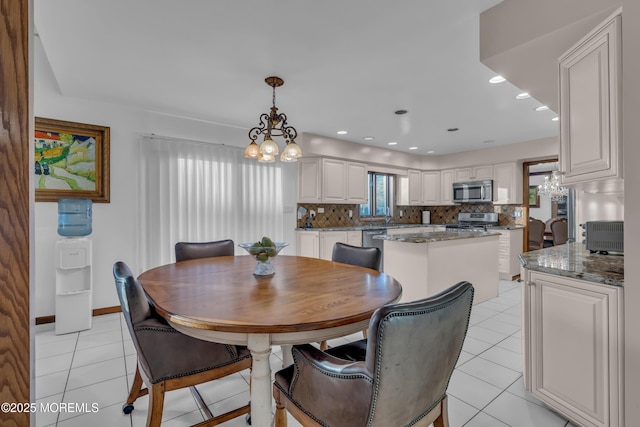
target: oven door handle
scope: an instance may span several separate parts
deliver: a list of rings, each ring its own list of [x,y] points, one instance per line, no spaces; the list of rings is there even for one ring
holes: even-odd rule
[[[485,198],[485,187],[483,186],[481,186],[481,199],[484,200]]]

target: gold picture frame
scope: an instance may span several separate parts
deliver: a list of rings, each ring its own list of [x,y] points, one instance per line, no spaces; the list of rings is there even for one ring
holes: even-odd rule
[[[56,202],[61,198],[86,198],[98,203],[110,203],[110,127],[35,117],[34,154],[35,198],[36,202]]]

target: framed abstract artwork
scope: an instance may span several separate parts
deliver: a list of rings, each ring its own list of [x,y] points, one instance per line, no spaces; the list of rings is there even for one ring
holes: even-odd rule
[[[35,197],[36,202],[56,202],[61,198],[86,198],[98,203],[108,203],[110,199],[110,188],[109,184],[110,174],[110,127],[35,117],[34,151]]]

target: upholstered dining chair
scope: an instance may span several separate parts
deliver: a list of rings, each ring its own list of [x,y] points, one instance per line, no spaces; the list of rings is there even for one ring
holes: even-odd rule
[[[332,255],[332,261],[378,270],[380,269],[381,259],[381,252],[379,248],[373,247],[359,247],[338,242],[334,244]],[[321,350],[326,350],[328,347],[327,341],[321,341],[320,346]],[[366,330],[362,332],[366,338],[367,332]]]
[[[208,242],[179,242],[175,244],[175,252],[176,262],[177,262],[208,257],[227,256],[234,256],[234,244],[233,240],[228,239],[226,240]]]
[[[534,218],[530,218],[528,222],[528,246],[529,250],[533,250],[542,249],[544,246],[544,239],[545,223],[542,221]]]
[[[566,218],[562,218],[556,220],[552,222],[550,226],[552,234],[553,244],[554,246],[559,245],[566,244],[568,237],[568,224]]]
[[[334,244],[332,255],[332,261],[378,270],[380,269],[381,259],[381,252],[379,248],[373,247],[358,247],[339,242]]]
[[[137,368],[130,392],[122,409],[126,415],[134,409],[133,403],[141,396],[149,394],[149,403],[146,427],[158,427],[161,423],[165,392],[191,386],[193,391],[196,385],[224,377],[251,367],[251,355],[246,347],[222,344],[205,341],[182,334],[170,326],[154,309],[148,300],[142,287],[124,262],[116,262],[113,268],[116,288],[125,320],[137,353]],[[198,393],[194,395],[204,413],[209,417],[207,425],[213,426],[250,412],[249,404],[214,417]]]
[[[343,426],[356,427],[365,426],[378,427],[418,425],[448,427],[447,387],[462,348],[468,327],[474,292],[471,283],[461,282],[436,295],[417,301],[383,306],[374,313],[370,322],[368,339],[333,348],[324,352],[308,344],[292,347],[294,364],[276,373],[273,392],[276,403],[276,427],[286,427],[286,410],[304,426]]]

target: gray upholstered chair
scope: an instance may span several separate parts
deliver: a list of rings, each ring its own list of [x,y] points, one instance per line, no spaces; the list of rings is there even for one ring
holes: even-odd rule
[[[436,295],[413,302],[387,305],[377,310],[370,321],[368,339],[322,351],[308,344],[292,347],[294,364],[276,373],[273,392],[276,403],[276,427],[286,427],[286,410],[304,426],[388,427],[413,425],[419,421],[421,425],[448,426],[447,399],[446,391],[466,335],[473,298],[473,286],[467,282],[461,282]]]
[[[529,250],[533,250],[542,249],[544,246],[544,239],[545,223],[542,221],[534,218],[530,218],[528,222],[528,246]]]
[[[114,278],[124,317],[137,353],[137,368],[130,392],[122,410],[126,415],[134,409],[133,404],[138,397],[149,394],[149,403],[146,427],[158,427],[161,423],[165,392],[186,387],[192,387],[192,393],[195,389],[195,385],[214,380],[250,368],[252,359],[247,347],[221,344],[200,340],[178,332],[156,313],[139,283],[125,263],[117,262],[113,269]],[[210,418],[208,425],[216,425],[238,416],[249,413],[250,408],[249,404],[215,417],[211,413],[198,394],[193,396],[203,405],[202,409]]]
[[[225,256],[234,256],[234,250],[235,248],[233,240],[228,239],[226,240],[208,242],[178,242],[175,246],[175,250],[176,262],[179,262],[194,259],[210,257]]]
[[[553,246],[565,244],[568,238],[568,224],[566,218],[560,218],[562,219],[557,219],[551,223],[550,227],[551,229],[553,242]]]
[[[334,246],[332,254],[332,261],[337,262],[364,267],[376,270],[380,270],[381,256],[381,251],[375,247],[359,247],[337,242]]]

